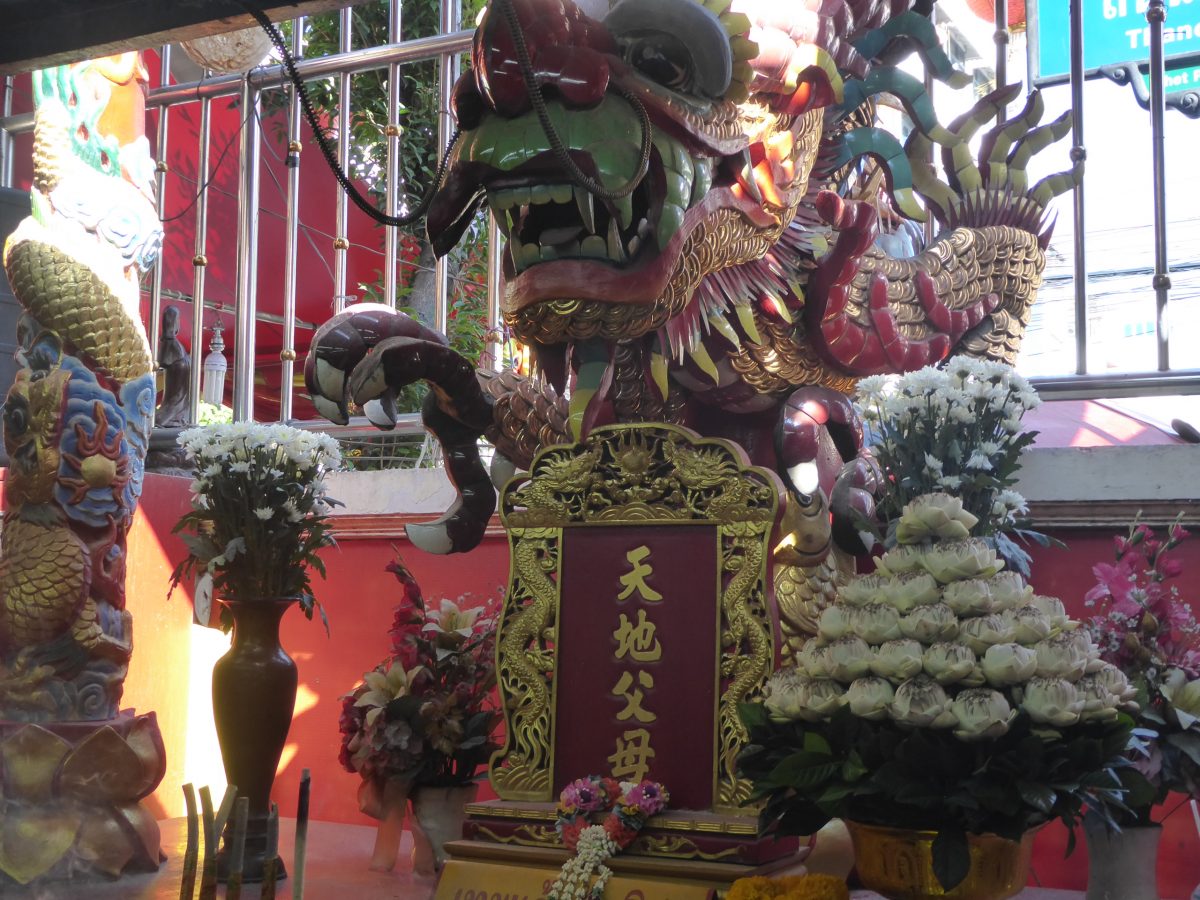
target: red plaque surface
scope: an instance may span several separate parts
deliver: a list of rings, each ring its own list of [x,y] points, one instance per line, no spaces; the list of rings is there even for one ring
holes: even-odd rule
[[[653,779],[667,785],[673,809],[707,809],[713,804],[718,647],[717,526],[713,525],[594,526],[563,529],[558,634],[553,786],[555,795],[570,781],[593,774],[610,774],[621,780]]]

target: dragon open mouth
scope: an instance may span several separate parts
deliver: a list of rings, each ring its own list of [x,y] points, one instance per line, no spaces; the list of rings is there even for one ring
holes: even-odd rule
[[[614,200],[599,199],[583,187],[565,183],[528,183],[488,188],[487,199],[508,242],[506,262],[514,275],[540,263],[575,258],[598,260],[620,266],[631,264],[655,237],[651,219],[652,190],[646,178],[630,195]]]

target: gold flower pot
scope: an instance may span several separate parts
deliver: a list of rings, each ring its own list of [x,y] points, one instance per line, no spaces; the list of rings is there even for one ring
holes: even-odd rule
[[[927,898],[952,898],[956,900],[1002,900],[1018,894],[1027,883],[1034,831],[1028,831],[1018,843],[991,834],[968,836],[971,865],[966,878],[951,890],[944,889],[934,873],[932,862],[932,844],[938,832],[894,828],[846,822],[855,848],[857,874],[863,886],[891,900],[923,900]]]

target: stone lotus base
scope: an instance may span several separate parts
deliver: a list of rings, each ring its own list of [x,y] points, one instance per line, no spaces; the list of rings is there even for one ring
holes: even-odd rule
[[[165,774],[165,752],[154,712],[140,716],[129,710],[108,721],[34,724],[0,721],[0,896],[7,885],[73,879],[112,879],[125,873],[155,871],[163,860],[156,818],[138,802],[153,791]]]

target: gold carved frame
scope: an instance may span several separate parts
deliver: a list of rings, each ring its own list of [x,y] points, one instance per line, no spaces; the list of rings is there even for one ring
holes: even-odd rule
[[[506,723],[506,741],[489,762],[489,777],[501,800],[553,802],[558,619],[563,528],[593,525],[702,524],[718,526],[718,655],[713,808],[733,814],[749,799],[751,784],[737,776],[735,760],[747,737],[737,713],[738,704],[759,694],[774,667],[776,646],[768,551],[780,508],[781,486],[772,472],[748,465],[743,451],[728,441],[705,439],[682,427],[660,424],[633,424],[598,428],[579,444],[546,447],[534,460],[529,474],[512,479],[501,492],[500,515],[510,540],[511,575],[498,630],[497,663],[499,690]]]

